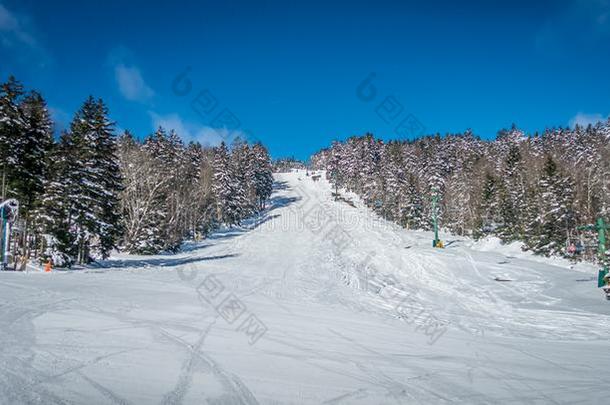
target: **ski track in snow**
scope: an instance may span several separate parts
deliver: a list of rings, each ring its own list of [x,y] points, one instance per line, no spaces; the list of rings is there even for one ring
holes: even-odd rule
[[[607,395],[603,379],[610,354],[610,305],[595,286],[595,267],[581,264],[576,272],[566,261],[538,258],[525,253],[442,233],[446,249],[431,248],[432,232],[408,231],[378,218],[350,193],[342,193],[356,205],[332,199],[330,185],[323,179],[314,183],[303,171],[276,175],[275,190],[268,211],[237,229],[221,230],[202,242],[186,244],[181,254],[150,256],[116,255],[95,269],[24,274],[8,272],[0,273],[0,404],[50,404],[380,404],[603,403]],[[251,314],[268,329],[253,345],[243,325]],[[234,297],[243,312],[233,320],[222,305],[226,297]]]

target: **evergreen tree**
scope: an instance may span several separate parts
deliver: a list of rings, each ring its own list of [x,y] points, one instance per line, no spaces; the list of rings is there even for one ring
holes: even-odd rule
[[[1,193],[2,198],[15,197],[17,196],[13,188],[19,177],[21,158],[24,153],[24,136],[26,129],[26,125],[19,107],[20,100],[24,93],[22,84],[16,80],[13,76],[10,76],[7,82],[0,85],[0,157],[2,174],[0,186],[2,187]]]
[[[156,253],[163,250],[177,250],[185,238],[198,237],[216,227],[219,221],[235,225],[255,211],[263,209],[272,191],[272,168],[267,150],[260,143],[251,148],[245,143],[236,144],[230,154],[223,144],[218,154],[195,143],[185,146],[178,133],[160,128],[142,144],[129,133],[122,135],[119,146],[113,135],[113,123],[108,120],[108,111],[103,102],[89,98],[75,115],[68,131],[62,133],[58,143],[53,141],[53,126],[44,99],[36,92],[25,93],[22,85],[12,77],[0,87],[0,156],[2,160],[3,197],[17,198],[21,203],[19,228],[21,237],[17,243],[21,249],[45,260],[51,258],[56,265],[68,265],[74,262],[85,263],[96,257],[106,257],[120,240],[120,247],[134,253]]]
[[[502,218],[502,225],[498,231],[501,238],[505,241],[510,241],[522,239],[524,235],[524,229],[525,225],[522,219],[526,203],[525,196],[525,172],[518,143],[513,143],[509,148],[504,166],[502,172],[505,186],[501,192],[500,201],[500,210]]]
[[[416,183],[416,178],[411,174],[408,179],[408,184],[405,191],[405,199],[406,203],[401,210],[401,214],[400,218],[402,219],[401,224],[408,229],[425,229],[428,225],[425,220],[423,213],[423,204],[421,195]]]
[[[334,142],[331,149],[327,167],[326,168],[328,177],[330,181],[334,185],[335,191],[335,200],[338,194],[338,189],[343,186],[343,178],[341,169],[342,157],[341,153],[340,144],[336,142]]]
[[[37,92],[33,92],[24,99],[21,105],[21,109],[25,125],[22,142],[23,146],[23,151],[18,158],[17,166],[18,170],[17,175],[16,192],[19,196],[21,208],[27,211],[36,208],[40,195],[43,191],[44,183],[49,171],[49,161],[48,156],[53,146],[53,125],[44,99]]]
[[[253,157],[249,145],[238,138],[234,140],[230,157],[230,176],[232,180],[232,205],[233,215],[236,219],[234,223],[238,224],[244,219],[254,213],[256,209],[256,199],[254,183],[254,173]]]
[[[575,220],[573,192],[573,185],[570,178],[561,174],[553,158],[549,155],[545,162],[542,175],[538,183],[540,198],[539,211],[534,223],[538,231],[531,235],[526,244],[536,253],[547,255],[560,253],[568,236],[569,230],[573,228]]]
[[[116,138],[114,134],[114,124],[108,120],[108,109],[100,98],[95,104],[95,118],[88,130],[94,132],[95,143],[94,148],[93,177],[97,186],[92,188],[96,204],[96,223],[95,230],[99,245],[95,247],[96,253],[105,259],[116,246],[122,231],[119,201],[119,194],[122,189],[122,180],[119,167]]]
[[[372,134],[367,134],[359,141],[360,147],[360,168],[359,172],[360,184],[359,190],[366,204],[370,206],[374,206],[382,203],[380,194],[383,187],[383,180],[379,173],[379,165],[381,142],[376,141]]]
[[[485,180],[483,185],[480,210],[480,218],[481,226],[478,231],[483,234],[488,234],[494,232],[498,226],[500,216],[499,215],[499,188],[498,179],[488,172],[485,177]]]
[[[241,218],[241,207],[236,203],[235,194],[237,184],[234,178],[228,149],[225,143],[221,141],[221,145],[215,149],[213,168],[214,173],[213,188],[216,204],[216,213],[218,221],[229,225],[238,224]]]
[[[74,252],[73,247],[74,237],[71,233],[71,225],[73,200],[80,197],[75,191],[77,185],[78,177],[71,174],[77,170],[77,163],[74,157],[75,148],[68,133],[63,131],[58,145],[50,155],[51,162],[49,179],[45,184],[45,191],[42,201],[41,217],[42,227],[45,238],[41,259],[45,261],[51,259],[54,265],[71,265],[74,261]]]
[[[604,173],[610,172],[610,121],[585,128],[550,128],[540,135],[527,136],[513,125],[512,129],[499,131],[496,141],[482,141],[471,133],[427,136],[410,142],[390,142],[385,145],[368,134],[361,137],[352,137],[343,142],[334,142],[330,148],[323,150],[311,157],[313,167],[327,170],[327,175],[335,188],[342,187],[357,194],[381,215],[404,226],[416,227],[421,214],[423,227],[429,227],[432,212],[431,205],[432,197],[437,196],[440,208],[440,225],[459,233],[470,234],[475,236],[494,235],[506,242],[519,240],[527,242],[525,246],[549,254],[561,252],[566,241],[573,238],[577,225],[592,223],[598,216],[607,216],[610,212],[610,183],[605,180]],[[553,156],[553,161],[565,169],[559,172],[556,179],[549,175],[551,165],[547,161],[547,156]],[[543,165],[548,175],[535,182]]]
[[[107,118],[107,110],[102,100],[96,101],[90,96],[75,116],[71,124],[69,132],[63,134],[58,151],[54,179],[49,186],[49,194],[46,200],[47,218],[51,218],[50,229],[61,242],[65,252],[72,256],[78,263],[88,263],[96,255],[107,257],[111,249],[115,246],[121,231],[120,224],[118,194],[121,189],[120,175],[116,153],[116,145],[113,133],[113,125]],[[53,219],[51,215],[58,211],[63,211]]]
[[[254,186],[258,210],[264,210],[266,202],[271,195],[273,188],[273,178],[270,159],[267,149],[261,143],[256,143],[252,149],[254,172]]]
[[[400,143],[392,142],[385,145],[382,151],[380,166],[381,166],[379,193],[377,197],[382,203],[378,210],[384,218],[399,222],[403,226],[407,226],[404,222],[408,205],[405,199],[405,193],[407,185],[406,174],[404,170],[404,163],[402,157],[402,152]]]
[[[53,125],[45,102],[39,93],[33,92],[23,100],[20,107],[25,124],[25,128],[22,140],[23,147],[14,171],[16,178],[13,184],[15,193],[20,202],[21,219],[23,217],[23,227],[21,244],[29,258],[30,250],[35,250],[39,244],[38,235],[41,230],[41,209],[44,187],[50,176],[50,153],[54,145],[53,136]]]

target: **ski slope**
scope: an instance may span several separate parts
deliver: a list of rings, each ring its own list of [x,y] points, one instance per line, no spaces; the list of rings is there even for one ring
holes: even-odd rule
[[[432,233],[408,231],[378,218],[352,196],[344,194],[345,201],[333,201],[330,185],[323,179],[315,182],[302,171],[278,175],[269,210],[240,229],[226,229],[201,242],[189,244],[177,255],[141,256],[117,255],[96,268],[48,273],[0,273],[0,404],[21,404],[388,404],[607,403],[607,368],[610,358],[610,305],[596,287],[594,267],[580,264],[573,269],[567,261],[534,257],[511,246],[501,246],[491,240],[477,242],[443,233],[446,249],[431,248]]]

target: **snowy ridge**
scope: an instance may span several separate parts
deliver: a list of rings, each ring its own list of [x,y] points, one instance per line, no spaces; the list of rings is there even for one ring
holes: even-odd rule
[[[582,279],[583,275],[570,270],[568,261],[537,258],[543,263],[534,268],[527,262],[533,255],[525,252],[516,257],[513,246],[507,246],[510,255],[475,250],[481,243],[447,234],[441,236],[448,246],[443,250],[430,248],[430,242],[433,237],[430,232],[407,232],[394,224],[379,218],[367,209],[351,195],[358,208],[352,208],[348,204],[332,201],[330,185],[323,181],[306,190],[309,199],[322,199],[320,206],[336,225],[332,230],[322,229],[322,236],[311,235],[326,240],[321,249],[328,251],[315,263],[327,263],[329,274],[338,273],[336,278],[353,287],[366,290],[368,298],[362,307],[380,306],[394,311],[399,302],[414,291],[420,303],[439,318],[454,327],[466,330],[484,330],[488,333],[510,334],[551,339],[601,339],[607,331],[603,329],[591,330],[583,323],[582,314],[577,311],[566,310],[559,319],[545,315],[539,317],[535,316],[538,310],[554,305],[571,309],[581,297],[566,296],[565,290],[574,285],[576,279]],[[600,294],[592,283],[586,284],[595,307],[604,310]],[[566,283],[549,283],[544,272],[552,272],[561,281],[560,274],[566,277]],[[345,243],[332,243],[327,240],[338,234],[349,235],[349,241]],[[558,336],[551,331],[565,324],[571,324],[569,336],[564,333]],[[596,270],[591,266],[581,265],[592,277]],[[495,278],[512,280],[510,286],[499,282]],[[392,279],[395,286],[384,284],[383,279]],[[383,288],[398,290],[382,293]],[[300,173],[307,185],[312,184]],[[374,297],[376,288],[380,297]],[[396,294],[396,299],[387,298]]]
[[[270,206],[262,215],[237,228],[223,229],[204,241],[186,245],[180,254],[150,256],[118,255],[104,263],[106,268],[32,275],[0,273],[2,293],[0,312],[0,403],[32,403],[44,398],[53,403],[202,403],[247,404],[508,403],[603,403],[607,390],[600,380],[609,356],[610,308],[595,285],[595,267],[583,265],[575,272],[569,263],[514,254],[513,249],[444,234],[445,250],[431,248],[431,232],[409,231],[383,220],[347,194],[355,206],[333,199],[327,180],[314,181],[302,171],[278,174]],[[257,336],[243,326],[253,315],[264,327]],[[239,311],[227,311],[227,298],[241,304]]]

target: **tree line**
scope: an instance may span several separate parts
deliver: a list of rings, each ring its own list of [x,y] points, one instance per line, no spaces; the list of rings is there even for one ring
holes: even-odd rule
[[[0,158],[2,162],[2,200],[15,197],[20,203],[19,221],[12,238],[14,244],[13,253],[23,258],[45,261],[51,260],[57,265],[70,265],[107,257],[113,249],[140,254],[153,254],[165,251],[176,251],[186,238],[201,238],[221,225],[237,225],[246,218],[264,209],[272,190],[272,167],[267,149],[261,144],[250,145],[238,139],[229,147],[223,142],[219,147],[204,147],[195,141],[185,144],[177,133],[161,128],[141,141],[127,131],[117,137],[106,104],[100,99],[88,98],[74,116],[68,128],[56,140],[52,118],[44,98],[36,91],[26,92],[22,84],[12,76],[0,88]]]
[[[454,233],[478,238],[489,235],[497,236],[505,242],[522,241],[525,248],[539,254],[550,255],[583,256],[589,253],[586,248],[595,244],[594,235],[577,227],[592,223],[599,217],[607,217],[610,204],[608,177],[610,170],[610,122],[584,127],[547,129],[542,133],[527,135],[514,126],[510,129],[499,131],[495,139],[482,140],[470,131],[460,134],[426,136],[415,140],[384,142],[370,134],[350,138],[342,142],[337,142],[310,157],[312,166],[317,169],[326,169],[329,180],[337,187],[357,193],[365,203],[385,218],[410,229],[432,229],[432,200],[435,195],[439,200],[438,214],[441,225]]]

